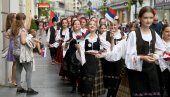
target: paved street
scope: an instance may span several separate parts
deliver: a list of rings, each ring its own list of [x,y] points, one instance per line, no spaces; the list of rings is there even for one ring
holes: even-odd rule
[[[16,94],[16,88],[14,88],[4,87],[0,86],[0,97],[82,97],[77,93],[70,93],[71,89],[72,89],[70,84],[68,80],[61,80],[59,75],[58,74],[59,70],[59,66],[57,65],[51,65],[50,57],[49,52],[49,50],[47,50],[47,57],[43,58],[40,56],[36,54],[34,55],[35,59],[35,71],[33,71],[32,78],[32,88],[38,91],[40,93],[37,95],[29,96],[25,94]],[[22,77],[24,77],[24,78],[21,78],[22,80],[25,79],[25,72],[25,70],[23,75],[22,73]],[[23,83],[24,88],[26,88],[26,83],[24,80]],[[106,97],[104,94],[102,97]]]
[[[58,70],[57,65],[51,65],[50,63],[50,59],[49,55],[46,56],[49,56],[45,58],[41,58],[39,55],[35,55],[36,65],[36,71],[33,72],[32,81],[32,85],[33,89],[37,90],[40,93],[37,95],[32,96],[28,96],[25,94],[16,94],[16,88],[2,87],[0,87],[0,97],[80,97],[77,93],[73,94],[70,93],[71,88],[69,82],[70,81],[66,81],[60,80],[60,76],[59,78],[57,71]],[[25,82],[23,82],[24,87],[26,87]],[[23,77],[25,77],[24,74]]]

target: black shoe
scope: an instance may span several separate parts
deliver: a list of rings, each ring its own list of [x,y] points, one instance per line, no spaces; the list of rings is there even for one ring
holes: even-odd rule
[[[28,89],[27,91],[27,95],[34,95],[38,94],[38,92],[32,89]]]
[[[75,93],[76,91],[76,87],[73,87],[71,93]]]
[[[20,93],[26,93],[27,91],[23,88],[17,88],[17,91],[15,92]]]

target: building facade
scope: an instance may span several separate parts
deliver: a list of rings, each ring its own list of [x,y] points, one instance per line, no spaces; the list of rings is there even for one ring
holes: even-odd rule
[[[154,7],[157,11],[158,17],[160,21],[167,22],[165,21],[169,22],[170,20],[170,16],[169,18],[170,14],[170,5],[169,7],[170,3],[170,0],[154,0]]]

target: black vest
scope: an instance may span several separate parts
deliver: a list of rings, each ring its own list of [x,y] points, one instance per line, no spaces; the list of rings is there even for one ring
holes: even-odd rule
[[[136,45],[137,49],[137,54],[142,54],[147,55],[149,52],[150,50],[150,53],[154,53],[155,49],[156,36],[154,31],[152,29],[151,31],[152,39],[150,44],[149,46],[149,42],[142,39],[142,36],[139,28],[137,29],[136,29],[135,33],[136,31],[136,43],[137,47]]]
[[[51,27],[50,28],[50,39],[49,43],[52,44],[56,41],[55,40],[56,34],[55,36],[56,31],[53,26]]]

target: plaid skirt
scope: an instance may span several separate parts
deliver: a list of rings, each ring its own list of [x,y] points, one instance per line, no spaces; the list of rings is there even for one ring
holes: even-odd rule
[[[126,73],[125,73],[121,80],[118,90],[117,95],[116,97],[131,97],[130,92],[129,83],[128,78]]]
[[[81,95],[87,97],[97,97],[101,95],[104,95],[105,93],[105,91],[103,79],[103,74],[101,62],[98,66],[98,68],[95,78],[94,88],[92,89],[91,93],[87,94],[82,93]]]

